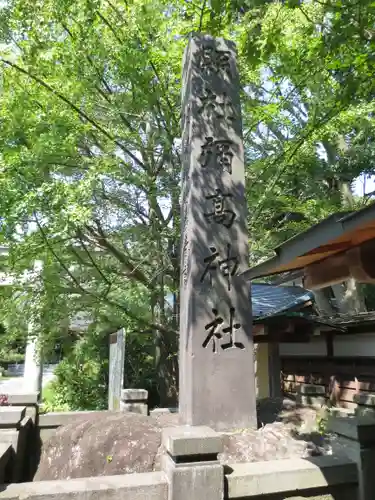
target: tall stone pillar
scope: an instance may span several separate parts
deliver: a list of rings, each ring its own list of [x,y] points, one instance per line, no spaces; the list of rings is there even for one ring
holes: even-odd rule
[[[182,157],[183,163],[182,196],[180,347],[180,414],[183,425],[207,425],[217,430],[256,427],[255,381],[254,376],[251,301],[248,283],[237,276],[248,267],[248,242],[244,174],[244,155],[243,151],[239,80],[236,65],[236,51],[233,43],[207,36],[191,36],[185,53],[183,69],[182,116]]]
[[[42,388],[43,364],[40,354],[38,351],[38,339],[33,331],[32,326],[29,326],[29,330],[28,335],[25,353],[23,384],[23,391],[27,393],[41,393]]]
[[[109,372],[108,395],[108,410],[119,410],[121,405],[121,392],[123,388],[124,376],[125,348],[125,329],[120,329],[120,330],[110,335],[109,340]]]
[[[25,354],[24,368],[23,385],[23,390],[28,393],[39,393],[39,399],[41,395],[43,381],[43,364],[42,353],[40,352],[38,338],[39,340],[39,334],[38,330],[41,325],[34,321],[30,321],[28,325],[28,333]],[[31,276],[35,279],[38,279],[43,271],[43,262],[37,259],[34,263],[34,268]]]

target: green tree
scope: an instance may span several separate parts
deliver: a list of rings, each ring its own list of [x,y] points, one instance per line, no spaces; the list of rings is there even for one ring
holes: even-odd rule
[[[144,342],[148,360],[151,335],[161,405],[177,398],[177,307],[171,307],[165,297],[178,292],[179,277],[180,105],[181,60],[188,33],[198,31],[229,38],[237,42],[241,77],[247,186],[253,262],[265,257],[275,244],[341,207],[343,186],[349,186],[360,173],[373,173],[374,141],[374,83],[373,2],[322,0],[318,2],[145,0],[36,0],[11,0],[1,7],[1,87],[0,168],[2,241],[10,246],[8,268],[18,278],[34,259],[44,260],[43,286],[38,294],[17,280],[11,297],[4,294],[1,303],[4,317],[14,329],[37,310],[42,325],[44,344],[52,346],[57,338],[72,339],[66,319],[81,311],[89,313],[96,325],[124,326],[138,342],[137,353]],[[300,212],[304,221],[275,227],[275,215]]]
[[[3,10],[6,44],[3,52],[1,160],[3,170],[2,183],[5,192],[1,203],[4,216],[3,235],[11,250],[9,264],[15,274],[20,274],[36,258],[42,258],[45,263],[44,279],[45,289],[43,309],[50,310],[48,302],[54,301],[54,318],[44,317],[44,330],[59,330],[67,312],[71,317],[80,310],[90,311],[95,320],[107,319],[114,325],[135,321],[138,333],[154,331],[160,397],[165,402],[173,396],[174,358],[168,354],[176,352],[176,323],[165,302],[166,295],[178,285],[177,249],[179,162],[175,140],[178,135],[178,88],[182,42],[173,43],[175,33],[170,30],[173,12],[166,16],[167,3],[161,2],[132,2],[129,6],[104,2],[59,3],[52,1],[36,5],[31,2],[12,2]]]

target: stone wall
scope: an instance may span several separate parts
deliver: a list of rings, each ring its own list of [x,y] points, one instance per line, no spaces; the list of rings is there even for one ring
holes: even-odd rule
[[[0,500],[13,500],[27,497],[30,500],[49,500],[53,496],[54,500],[117,500],[119,497],[122,500],[167,500],[168,490],[168,486],[167,481],[163,473],[147,473],[143,474],[133,474],[82,479],[77,479],[57,481],[46,481],[29,483],[15,484],[8,485],[4,491],[0,491]]]
[[[26,494],[36,500],[40,500],[52,494],[59,500],[75,497],[75,500],[99,500],[120,494],[123,499],[178,500],[223,500],[223,498],[277,500],[310,498],[316,500],[371,500],[375,497],[371,474],[375,444],[375,422],[371,420],[364,425],[362,420],[352,418],[343,420],[337,419],[331,426],[345,445],[346,454],[303,459],[224,465],[219,464],[218,458],[223,446],[222,435],[206,427],[178,427],[163,430],[163,447],[164,459],[161,473],[132,474],[72,480],[11,484],[0,490],[0,499],[19,499]],[[76,422],[88,415],[99,414],[103,417],[103,412],[68,412],[37,415],[35,420],[26,416],[27,407],[14,406],[1,409],[0,448],[0,482],[15,483],[32,477],[29,466],[30,458],[35,462],[37,458],[34,454],[36,437],[39,446],[55,432],[58,427]],[[362,496],[357,497],[359,483]],[[15,405],[21,401],[13,400]],[[30,400],[30,407],[35,403]]]
[[[326,456],[307,459],[295,459],[246,464],[236,464],[231,467],[231,471],[226,476],[227,486],[227,498],[242,499],[248,498],[270,500],[283,500],[289,498],[298,499],[331,500],[356,500],[358,491],[356,464],[349,462],[346,458],[330,457]]]
[[[224,448],[222,435],[206,427],[176,427],[163,430],[162,449],[162,471],[158,472],[96,477],[81,479],[24,483],[15,484],[22,479],[21,474],[28,462],[24,460],[31,454],[26,450],[27,436],[32,436],[31,417],[25,417],[26,408],[10,407],[2,409],[2,427],[0,435],[0,482],[12,483],[0,489],[0,499],[17,499],[27,495],[30,500],[48,500],[52,495],[58,500],[74,499],[79,500],[99,500],[120,497],[124,500],[140,500],[146,498],[150,500],[203,500],[244,499],[283,500],[287,499],[336,500],[370,500],[374,498],[371,477],[374,437],[374,423],[363,424],[356,420],[335,420],[335,432],[344,437],[346,447],[351,453],[305,459],[292,459],[263,462],[222,465],[217,458]],[[35,429],[43,441],[60,426],[70,423],[91,414],[104,412],[67,412],[40,415]],[[358,483],[361,488],[362,497],[358,497]]]
[[[307,460],[285,460],[247,464],[235,464],[224,471],[219,469],[213,472],[212,465],[186,464],[173,471],[133,474],[80,479],[13,484],[0,491],[0,500],[14,500],[26,497],[30,500],[48,500],[53,496],[55,500],[109,500],[119,498],[123,500],[182,500],[188,499],[201,500],[244,499],[281,500],[287,499],[336,500],[357,500],[357,469],[355,464],[342,458],[330,457],[318,457]],[[201,482],[202,477],[207,479],[210,475],[213,482],[217,479],[224,484],[223,490],[213,488],[210,482]],[[199,486],[200,496],[196,496],[195,487]],[[203,475],[198,473],[201,467],[205,469]],[[185,481],[188,488],[182,487]],[[3,461],[0,455],[0,466]],[[208,491],[203,495],[205,487]],[[211,467],[211,471],[206,467]]]

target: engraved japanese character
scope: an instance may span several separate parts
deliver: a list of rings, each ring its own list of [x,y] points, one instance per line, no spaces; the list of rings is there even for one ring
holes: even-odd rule
[[[204,46],[198,54],[198,67],[205,71],[218,73],[222,71],[230,74],[230,51],[217,51],[214,47],[210,46]]]
[[[220,254],[214,246],[210,247],[211,255],[210,255],[204,259],[205,268],[200,279],[202,284],[209,273],[212,277],[212,271],[219,271],[227,278],[228,288],[229,292],[231,288],[231,279],[236,273],[238,269],[239,264],[238,260],[238,256],[231,255],[231,244],[228,242],[227,247],[226,257],[220,260]]]
[[[210,271],[216,271],[217,269],[217,265],[215,264],[214,263],[219,255],[215,247],[210,247],[211,255],[210,255],[204,259],[204,264],[206,264],[206,266],[202,275],[200,279],[201,283],[203,283],[206,277]]]
[[[228,140],[218,140],[214,141],[213,137],[206,137],[206,142],[202,145],[201,149],[200,162],[202,167],[208,167],[212,160],[218,163],[221,168],[225,170],[230,174],[232,174],[232,160],[234,155],[232,151],[232,141]]]
[[[202,347],[207,348],[212,341],[212,352],[217,353],[218,342],[223,338],[223,334],[219,331],[224,322],[224,320],[219,314],[218,310],[213,307],[212,312],[214,315],[214,319],[205,326],[205,330],[209,332],[208,333],[203,343],[202,342]],[[245,347],[244,344],[235,340],[235,331],[241,328],[241,324],[237,322],[234,322],[235,308],[231,306],[229,312],[230,312],[229,325],[221,330],[223,333],[229,335],[229,341],[219,346],[224,350],[232,348],[238,348],[244,351]]]
[[[232,164],[233,154],[230,149],[230,146],[231,142],[230,141],[226,141],[222,140],[224,141],[216,141],[217,156],[219,165],[225,170],[229,173],[232,174]]]
[[[230,308],[230,313],[229,326],[225,328],[222,330],[224,334],[229,334],[229,342],[226,343],[221,345],[221,349],[225,350],[233,348],[238,348],[242,350],[246,349],[245,348],[244,344],[240,342],[236,342],[235,339],[235,331],[242,327],[240,323],[234,323],[234,320],[235,308],[233,307]]]
[[[210,89],[206,87],[203,92],[201,96],[199,96],[200,103],[201,103],[197,111],[202,114],[205,110],[209,117],[213,118],[222,119],[233,121],[235,118],[235,113],[234,108],[230,99],[224,91],[221,95],[216,94]]]
[[[216,223],[221,224],[229,229],[232,225],[236,217],[236,215],[234,211],[230,209],[226,208],[226,199],[232,198],[232,194],[228,193],[223,193],[221,189],[217,187],[216,193],[212,195],[206,196],[206,200],[212,200],[213,209],[214,210],[208,213],[204,213],[204,215],[208,220],[212,220]]]
[[[217,341],[222,338],[222,334],[217,331],[218,328],[224,321],[222,317],[218,316],[218,310],[214,308],[211,310],[215,317],[214,320],[207,324],[204,329],[208,331],[208,333],[202,345],[206,349],[212,340],[212,350],[215,354],[217,351]]]
[[[231,279],[236,273],[238,269],[239,265],[238,256],[231,256],[231,244],[228,242],[227,247],[226,258],[218,262],[219,267],[222,273],[227,278],[228,288],[229,292],[231,288]]]

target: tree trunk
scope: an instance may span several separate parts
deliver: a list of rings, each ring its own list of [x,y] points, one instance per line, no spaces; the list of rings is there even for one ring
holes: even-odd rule
[[[343,284],[331,286],[336,299],[340,313],[345,314],[356,314],[367,311],[365,303],[362,292],[358,288],[358,284],[354,278],[350,278]]]
[[[367,311],[363,294],[359,288],[355,279],[352,277],[345,281],[345,290],[339,306],[341,312],[349,314],[356,314]],[[345,182],[342,183],[340,188],[341,192],[343,208],[351,209],[351,210],[355,209],[354,197],[349,184]]]
[[[322,290],[314,290],[314,295],[316,304],[320,314],[324,315],[333,316],[335,315],[335,311],[329,301],[328,297],[327,297],[324,289],[320,289]]]
[[[332,287],[333,292],[337,301],[340,313],[355,314],[359,312],[366,312],[366,307],[362,291],[358,287],[354,278],[350,278],[342,285],[336,285]],[[338,136],[336,144],[327,141],[323,141],[323,145],[327,154],[327,161],[332,165],[336,163],[336,160],[339,150],[343,151],[347,148],[344,136]],[[341,180],[338,184],[339,192],[341,199],[341,207],[346,210],[355,210],[355,200],[349,183]]]

